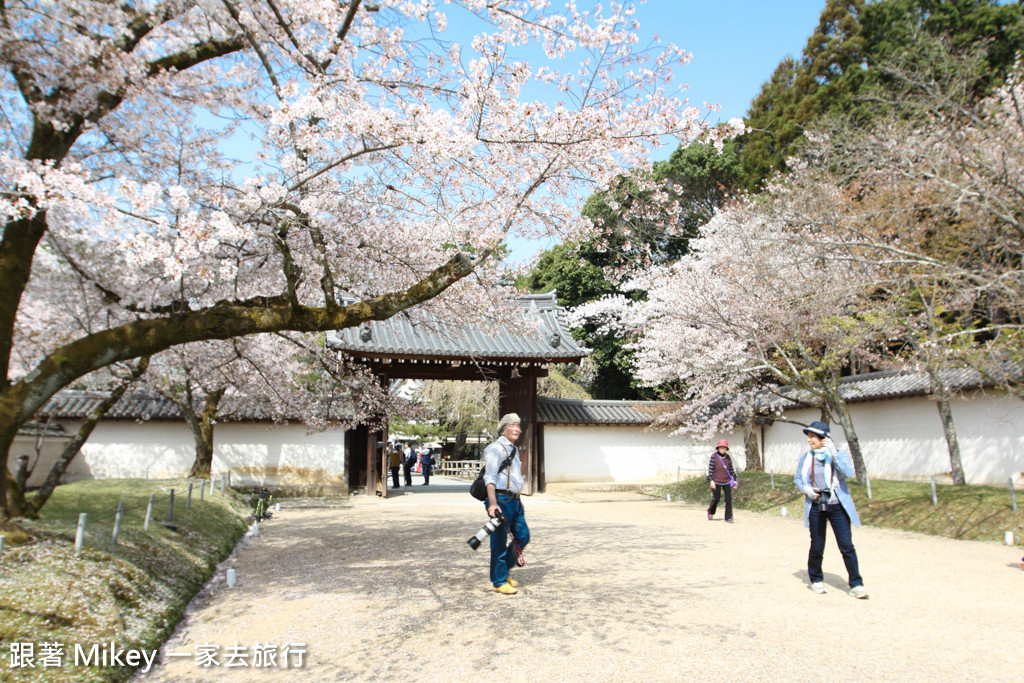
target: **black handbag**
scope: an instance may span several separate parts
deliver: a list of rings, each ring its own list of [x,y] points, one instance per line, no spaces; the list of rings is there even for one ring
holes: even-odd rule
[[[472,497],[480,501],[487,501],[487,492],[486,485],[484,481],[484,474],[486,465],[482,465],[475,480],[472,483],[469,490]],[[515,446],[513,450],[499,468],[498,475],[506,467],[508,467],[515,455]]]

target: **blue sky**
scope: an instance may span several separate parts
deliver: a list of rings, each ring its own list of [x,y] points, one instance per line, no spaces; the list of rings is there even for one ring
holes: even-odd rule
[[[642,39],[649,39],[656,34],[663,42],[675,44],[692,54],[691,62],[677,70],[677,81],[689,85],[684,94],[696,107],[708,102],[720,105],[722,109],[713,116],[720,120],[744,116],[751,101],[782,59],[788,55],[798,57],[817,24],[826,0],[649,0],[635,9]],[[517,263],[528,261],[538,249],[550,247],[551,241],[512,240],[510,260]],[[675,147],[667,145],[652,156],[658,160],[667,159]]]

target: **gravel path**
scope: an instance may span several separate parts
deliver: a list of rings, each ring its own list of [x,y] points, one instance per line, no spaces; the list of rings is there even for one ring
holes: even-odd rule
[[[754,681],[891,681],[904,680],[1019,681],[1024,665],[1024,571],[1018,566],[1022,549],[994,543],[958,541],[868,527],[855,529],[854,538],[870,598],[858,601],[846,594],[845,568],[830,532],[825,559],[827,594],[818,596],[808,589],[805,566],[809,537],[798,518],[737,512],[735,524],[706,520],[703,507],[662,501],[578,502],[546,493],[524,500],[533,539],[526,551],[527,566],[514,573],[522,584],[519,595],[507,597],[489,591],[486,547],[475,553],[464,542],[486,521],[483,509],[458,486],[433,487],[382,501],[357,496],[352,507],[284,507],[226,563],[237,571],[238,587],[226,589],[222,570],[194,603],[182,628],[166,645],[164,663],[138,681],[467,681],[488,678],[505,681],[667,681],[720,679]],[[302,672],[282,667],[280,651],[289,643],[303,643],[306,651]],[[252,667],[256,644],[270,645],[279,651],[277,667]],[[202,644],[219,646],[220,666],[198,667],[194,656]],[[249,667],[225,667],[224,651],[237,644]]]

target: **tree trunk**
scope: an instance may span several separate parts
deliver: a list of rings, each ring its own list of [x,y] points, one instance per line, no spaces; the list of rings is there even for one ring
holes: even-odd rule
[[[761,448],[759,444],[758,433],[759,425],[752,419],[748,419],[744,424],[744,442],[746,458],[745,467],[745,471],[758,471],[763,472],[763,461],[761,455]]]
[[[471,273],[494,252],[486,248],[472,258],[460,252],[408,288],[344,306],[330,305],[319,308],[296,306],[288,296],[260,297],[241,302],[224,300],[204,309],[182,311],[150,318],[141,318],[117,327],[86,335],[52,351],[26,376],[11,385],[0,379],[0,450],[4,463],[0,470],[0,522],[21,514],[23,499],[16,491],[15,481],[8,468],[11,448],[19,427],[27,421],[58,391],[88,373],[116,362],[143,357],[189,342],[229,338],[264,332],[291,331],[316,332],[344,329],[371,320],[384,320],[438,295]],[[0,353],[10,333],[0,329]]]
[[[140,378],[149,365],[149,356],[140,359],[129,377],[116,386],[111,392],[89,415],[83,423],[74,437],[54,463],[40,489],[25,505],[25,515],[37,519],[41,509],[61,481],[67,468],[78,454],[96,426],[110,409],[120,400],[130,386]]]
[[[456,441],[454,447],[454,460],[462,460],[467,459],[466,447],[467,435],[465,428],[460,428],[456,434]]]
[[[188,421],[193,434],[196,450],[196,456],[189,475],[191,477],[204,479],[209,478],[212,472],[212,464],[214,452],[214,430],[219,404],[225,393],[226,388],[221,388],[206,395],[204,406],[201,418],[197,417],[190,406],[190,414],[192,419]]]
[[[867,470],[866,465],[850,413],[845,403],[837,396],[828,397],[829,405],[845,433],[849,446],[851,457],[855,466],[856,482],[860,485],[866,484]]]
[[[948,450],[951,468],[951,477],[955,485],[966,485],[959,444],[949,402],[950,392],[936,369],[929,367],[928,373],[936,399],[936,404],[942,424]]]

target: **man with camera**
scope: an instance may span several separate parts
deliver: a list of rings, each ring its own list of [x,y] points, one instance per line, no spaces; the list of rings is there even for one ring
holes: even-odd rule
[[[855,472],[848,453],[837,449],[829,434],[830,428],[825,422],[814,421],[804,431],[811,449],[802,454],[796,469],[794,484],[805,496],[805,525],[810,531],[811,543],[808,558],[808,572],[812,590],[818,594],[826,593],[823,578],[822,563],[828,525],[831,525],[848,573],[849,595],[859,599],[868,598],[859,569],[858,560],[852,540],[852,527],[861,525],[845,480]]]
[[[498,439],[486,447],[484,454],[485,461],[484,480],[487,492],[486,506],[489,517],[495,517],[500,510],[506,521],[490,535],[490,577],[494,591],[508,596],[517,593],[518,582],[509,577],[510,568],[517,564],[519,555],[530,539],[520,495],[525,483],[520,456],[515,444],[521,433],[520,417],[512,412],[501,417],[497,429]],[[512,537],[511,541],[507,538],[510,532]]]

